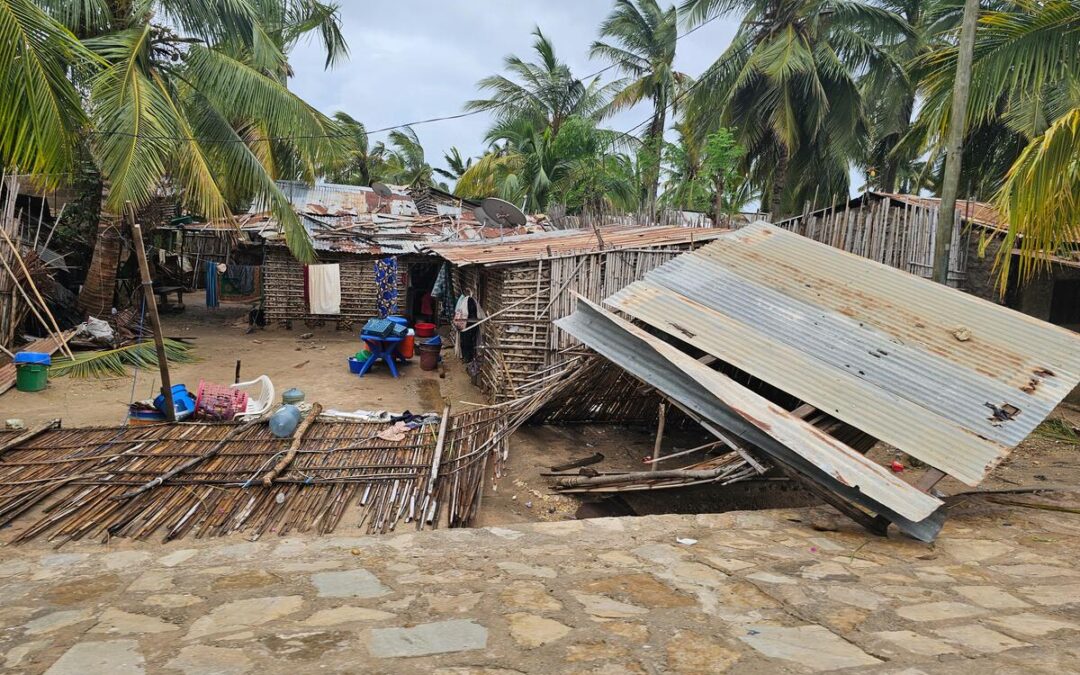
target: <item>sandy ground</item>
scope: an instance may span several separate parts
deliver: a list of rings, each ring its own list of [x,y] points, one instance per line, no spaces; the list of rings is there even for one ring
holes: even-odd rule
[[[206,310],[200,294],[188,294],[185,312],[162,317],[166,335],[191,338],[198,362],[171,366],[173,382],[185,384],[194,392],[200,378],[217,383],[232,383],[236,361],[241,360],[241,379],[249,380],[266,373],[272,379],[278,394],[291,387],[301,388],[309,400],[340,410],[440,411],[445,400],[457,411],[484,401],[483,394],[471,384],[461,363],[447,349],[443,373],[422,371],[417,360],[404,367],[403,376],[394,380],[382,364],[362,379],[348,372],[347,358],[359,348],[356,333],[336,330],[331,326],[310,329],[298,322],[292,331],[273,325],[247,335],[246,305],[224,305],[216,310]],[[525,427],[511,438],[511,452],[502,479],[489,485],[477,525],[486,526],[520,522],[571,519],[581,503],[576,499],[551,493],[543,473],[551,466],[600,452],[606,457],[599,470],[633,470],[643,468],[642,460],[652,453],[652,431],[609,426]],[[0,397],[0,420],[19,417],[28,425],[60,416],[67,427],[123,424],[128,401],[157,393],[158,372],[143,370],[125,377],[96,380],[56,378],[43,393],[22,393],[13,389]],[[979,489],[1080,485],[1080,446],[1036,433],[1016,449]],[[695,437],[667,434],[665,454],[696,445]],[[1063,405],[1053,415],[1080,428],[1080,410]],[[970,488],[948,478],[938,488],[950,495]],[[887,465],[895,456],[888,447],[878,447],[870,455]],[[922,470],[911,466],[904,476],[913,481]],[[908,466],[907,457],[898,458]]]

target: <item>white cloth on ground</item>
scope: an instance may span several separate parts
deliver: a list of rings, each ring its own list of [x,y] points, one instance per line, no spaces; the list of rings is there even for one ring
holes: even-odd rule
[[[308,280],[309,308],[310,314],[327,315],[335,315],[340,314],[341,295],[340,282],[340,264],[323,264],[307,266]]]

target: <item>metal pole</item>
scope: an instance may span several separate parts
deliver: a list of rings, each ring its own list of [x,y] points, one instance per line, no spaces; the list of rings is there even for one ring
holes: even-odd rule
[[[136,222],[133,210],[129,208],[129,216],[131,220],[133,243],[137,257],[140,273],[142,290],[151,325],[154,332],[154,338],[162,386],[161,391],[164,398],[166,419],[170,422],[176,422],[174,399],[172,395],[169,371],[155,295],[153,291],[151,277],[144,247],[141,226]]]
[[[953,91],[953,99],[947,134],[946,157],[934,249],[933,280],[942,284],[947,283],[952,247],[956,201],[959,185],[962,155],[962,148],[969,97],[975,33],[979,10],[978,0],[965,0],[958,50],[957,67]]]

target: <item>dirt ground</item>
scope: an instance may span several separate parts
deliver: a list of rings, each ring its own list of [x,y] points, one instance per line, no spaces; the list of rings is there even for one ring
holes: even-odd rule
[[[241,380],[251,380],[264,373],[272,379],[278,396],[292,386],[304,391],[308,402],[318,401],[327,409],[350,411],[359,409],[420,412],[439,411],[447,400],[455,411],[484,402],[484,395],[471,384],[463,366],[448,349],[443,372],[423,372],[416,360],[404,367],[403,376],[395,380],[381,364],[362,379],[348,372],[347,359],[360,347],[356,333],[336,330],[332,326],[309,328],[298,322],[291,331],[274,325],[247,334],[247,305],[223,305],[214,311],[205,308],[201,294],[188,294],[186,311],[162,317],[166,335],[191,339],[198,362],[171,366],[173,383],[185,383],[193,393],[200,379],[218,383],[232,383],[236,361],[241,360]],[[653,431],[609,426],[579,427],[525,427],[511,437],[511,453],[501,479],[488,485],[477,526],[572,519],[582,502],[570,497],[551,493],[543,473],[552,466],[599,452],[606,457],[599,470],[631,470],[643,468],[642,460],[652,453]],[[157,371],[141,370],[120,378],[83,380],[65,377],[54,379],[43,393],[22,393],[13,389],[0,397],[0,421],[19,417],[28,425],[60,416],[65,426],[111,426],[124,423],[128,401],[154,395],[158,387]],[[1080,445],[1036,431],[978,489],[998,489],[1080,485]],[[907,467],[903,476],[915,481],[922,470],[884,446],[873,449],[871,456],[886,464],[897,458]],[[667,434],[665,454],[697,445],[695,436]],[[1068,427],[1080,427],[1080,410],[1064,404],[1053,414]],[[948,478],[937,487],[948,495],[971,489]]]

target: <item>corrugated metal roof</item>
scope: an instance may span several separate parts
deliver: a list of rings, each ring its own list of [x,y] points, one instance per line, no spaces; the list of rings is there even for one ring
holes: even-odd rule
[[[940,528],[943,515],[939,510],[942,501],[919,490],[841,442],[669,344],[622,319],[579,297],[576,313],[555,323],[611,361],[701,417],[721,427],[801,476],[874,513],[883,516],[911,535],[924,540],[932,540]]]
[[[661,266],[607,300],[606,304],[689,343],[968,484],[976,484],[1028,435],[1080,381],[1080,335],[1005,308],[760,222],[721,237],[711,244]],[[994,409],[1018,411],[1008,420],[995,416]]]
[[[991,204],[972,200],[957,200],[955,209],[966,221],[995,229],[1003,229],[997,209]],[[871,192],[870,194],[888,198],[898,202],[936,209],[940,204],[940,198],[898,193],[891,193]]]
[[[564,230],[517,236],[511,236],[484,242],[451,242],[428,245],[425,249],[457,265],[487,264],[500,264],[531,261],[566,255],[597,252],[601,250],[596,234],[592,229]],[[651,248],[712,240],[728,230],[711,228],[610,226],[599,228],[605,251],[633,248]]]

